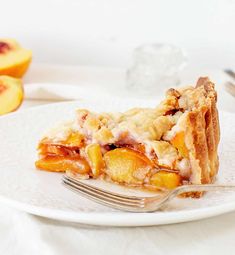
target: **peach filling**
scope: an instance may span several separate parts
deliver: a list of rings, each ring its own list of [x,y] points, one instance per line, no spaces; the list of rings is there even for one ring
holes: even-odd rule
[[[84,136],[82,134],[75,132],[77,133],[71,133],[67,139],[63,144],[67,145],[65,146],[78,147],[82,147],[84,142]]]
[[[181,185],[181,178],[178,172],[170,171],[161,169],[157,170],[156,164],[146,156],[138,151],[128,148],[123,147],[121,148],[116,148],[107,152],[102,155],[101,146],[98,144],[91,144],[86,147],[86,159],[81,157],[78,152],[75,151],[68,153],[68,149],[58,145],[53,145],[41,144],[39,147],[41,155],[47,155],[43,157],[36,162],[36,167],[44,170],[62,172],[67,171],[80,174],[78,175],[85,174],[97,178],[103,174],[104,174],[113,181],[119,183],[130,185],[138,186],[140,185],[145,186],[146,184],[156,188],[163,188],[172,189],[180,185]]]
[[[157,187],[165,188],[169,189],[173,189],[180,185],[181,183],[181,177],[176,173],[164,171],[161,170],[153,175],[150,179],[150,184]]]
[[[175,135],[171,141],[171,144],[176,148],[177,148],[181,156],[185,158],[188,158],[188,150],[186,146],[184,140],[185,142],[185,135],[183,131],[179,132]]]
[[[153,167],[153,163],[143,154],[138,153],[138,152],[131,149],[125,148],[118,148],[108,152],[104,155],[104,159],[106,164],[106,168],[105,172],[112,180],[119,183],[134,184],[143,184],[146,176],[150,171]]]
[[[99,176],[104,168],[105,168],[105,164],[102,156],[101,149],[99,144],[89,144],[91,145],[87,146],[86,150],[88,157],[88,158],[90,162],[93,175],[95,178]]]
[[[75,157],[67,156],[56,156],[50,155],[38,160],[35,164],[38,169],[43,169],[43,170],[59,172],[64,172],[69,170],[76,173],[81,174],[88,174],[90,171],[90,167],[87,161],[79,156]]]

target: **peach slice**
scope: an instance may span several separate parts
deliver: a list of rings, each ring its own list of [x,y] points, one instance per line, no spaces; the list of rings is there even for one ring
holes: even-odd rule
[[[156,173],[150,178],[150,184],[151,184],[157,187],[162,188],[173,189],[177,187],[181,184],[181,180],[180,176],[176,173],[164,171],[160,171]]]
[[[73,134],[72,132],[64,143],[66,146],[75,147],[82,147],[84,140],[84,136],[81,134],[77,132],[76,133],[74,132]],[[63,145],[63,142],[62,143]]]
[[[11,39],[0,39],[0,75],[8,75],[16,78],[20,78],[24,75],[28,68],[30,64],[32,57],[32,52],[29,50],[22,48],[15,40]]]
[[[22,81],[19,79],[14,78],[7,76],[0,76],[0,115],[8,113],[16,110],[21,104],[23,100],[24,95]]]
[[[176,134],[171,141],[171,144],[178,149],[178,150],[182,157],[188,158],[188,150],[186,146],[184,140],[185,142],[185,137],[184,132],[180,132]]]
[[[90,144],[86,149],[86,150],[89,160],[90,161],[93,175],[93,177],[98,177],[103,169],[104,169],[105,165],[102,155],[100,145],[98,144]]]
[[[114,181],[121,183],[134,184],[142,184],[145,178],[148,173],[153,167],[153,163],[144,155],[138,152],[131,149],[125,148],[118,148],[108,152],[104,155],[104,159],[106,164],[106,174]]]
[[[64,172],[68,170],[81,174],[88,174],[90,171],[90,167],[87,161],[84,159],[80,157],[76,157],[62,156],[64,157],[58,156],[47,156],[45,157],[40,159],[35,162],[35,166],[39,169],[48,171],[59,172]]]
[[[68,150],[63,147],[59,145],[49,144],[44,143],[40,143],[38,147],[38,151],[39,150],[41,155],[45,155],[58,156],[67,156],[68,154]]]

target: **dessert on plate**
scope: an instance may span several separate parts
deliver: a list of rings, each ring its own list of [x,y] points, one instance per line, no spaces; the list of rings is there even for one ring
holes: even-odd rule
[[[74,121],[64,123],[49,131],[41,140],[38,145],[39,159],[35,162],[37,169],[59,172],[65,172],[69,175],[79,179],[100,178],[120,184],[153,190],[166,189],[171,189],[184,184],[205,184],[214,182],[219,166],[219,161],[217,151],[220,135],[218,114],[216,106],[217,96],[213,83],[206,77],[201,77],[195,87],[191,86],[174,89],[169,89],[166,93],[166,98],[155,108],[134,108],[122,113],[99,113],[91,112],[85,109],[78,109]],[[191,196],[200,196],[202,193],[192,193]]]

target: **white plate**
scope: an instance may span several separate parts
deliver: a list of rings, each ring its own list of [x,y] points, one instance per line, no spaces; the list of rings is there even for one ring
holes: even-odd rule
[[[0,180],[0,201],[18,209],[37,215],[67,221],[99,225],[132,226],[156,225],[182,222],[196,220],[221,214],[235,209],[235,192],[213,193],[209,193],[200,199],[176,199],[168,206],[166,210],[153,213],[132,213],[122,212],[110,209],[92,202],[68,190],[60,184],[61,174],[45,172],[36,170],[34,166],[34,162],[37,157],[36,146],[41,134],[48,128],[52,126],[59,121],[72,118],[76,108],[80,107],[98,111],[111,110],[121,111],[135,105],[130,101],[102,99],[98,101],[68,102],[37,107],[19,112],[0,117],[0,169],[1,173]],[[222,135],[220,147],[220,168],[218,182],[223,183],[235,182],[235,115],[223,112],[220,116]],[[111,186],[115,189],[123,190],[125,188],[117,187],[106,183],[104,185]],[[137,106],[148,106],[149,102],[142,103]]]

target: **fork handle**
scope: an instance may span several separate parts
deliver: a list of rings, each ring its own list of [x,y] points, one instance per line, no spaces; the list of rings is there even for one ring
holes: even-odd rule
[[[228,75],[234,79],[235,79],[235,72],[230,69],[225,69],[224,72],[228,74]]]
[[[235,185],[226,185],[208,184],[201,184],[197,185],[184,185],[179,187],[175,189],[173,193],[177,193],[177,195],[181,194],[182,193],[189,192],[193,192],[214,191],[235,191]]]

